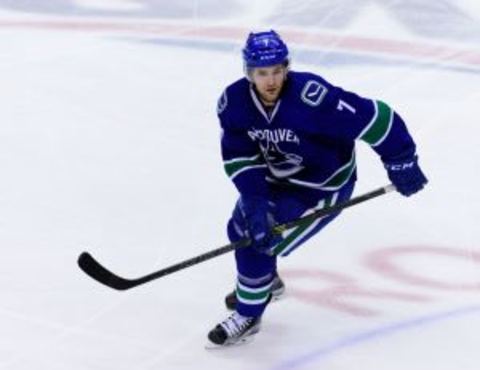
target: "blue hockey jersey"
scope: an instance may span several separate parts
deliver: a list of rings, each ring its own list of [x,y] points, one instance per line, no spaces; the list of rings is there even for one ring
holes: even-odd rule
[[[221,147],[225,170],[241,194],[267,195],[268,183],[283,184],[326,192],[336,191],[346,184],[356,180],[355,141],[362,140],[369,144],[380,156],[382,160],[387,161],[401,155],[415,152],[415,145],[401,117],[384,102],[365,98],[332,85],[320,76],[310,73],[290,71],[279,99],[273,109],[266,110],[250,82],[244,77],[226,88],[218,102],[217,110],[222,130]]]

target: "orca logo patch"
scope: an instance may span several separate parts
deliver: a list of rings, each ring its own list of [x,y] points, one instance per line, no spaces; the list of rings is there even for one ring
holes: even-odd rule
[[[323,85],[317,81],[313,80],[309,80],[306,84],[302,91],[301,96],[302,100],[307,104],[311,106],[319,106],[329,90]]]

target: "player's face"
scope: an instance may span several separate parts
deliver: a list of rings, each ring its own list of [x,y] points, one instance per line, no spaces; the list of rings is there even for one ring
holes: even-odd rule
[[[254,68],[251,72],[250,77],[256,88],[263,103],[268,106],[274,105],[277,101],[286,78],[287,72],[287,67],[282,64],[279,64],[274,66]]]

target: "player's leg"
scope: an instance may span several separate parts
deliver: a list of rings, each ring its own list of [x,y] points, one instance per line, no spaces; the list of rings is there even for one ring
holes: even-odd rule
[[[346,201],[351,198],[354,186],[353,184],[347,184],[339,190],[315,199],[314,193],[310,193],[308,197],[284,197],[276,201],[276,207],[275,218],[278,223],[284,223],[308,214],[316,210],[333,206]],[[296,249],[321,230],[338,216],[340,212],[335,213],[315,220],[302,223],[302,224],[283,233],[281,239],[277,244],[272,246],[271,251],[272,255],[286,256]]]
[[[261,317],[270,298],[272,285],[276,274],[276,257],[267,255],[259,252],[253,248],[242,248],[235,251],[235,257],[237,269],[237,279],[235,293],[235,311],[231,316],[221,323],[216,326],[209,334],[210,341],[219,345],[227,345],[236,343],[257,332],[260,328],[260,323]],[[237,203],[227,228],[230,240],[234,242],[246,236],[246,225]]]
[[[274,301],[280,299],[283,295],[286,289],[285,284],[281,278],[278,274],[275,268],[275,275],[271,287],[271,300]],[[227,309],[231,310],[235,310],[237,302],[236,288],[232,290],[225,298],[225,305]]]
[[[235,311],[229,318],[218,325],[209,333],[209,338],[214,344],[225,345],[236,343],[259,331],[261,317],[270,298],[274,279],[278,276],[276,266],[276,255],[285,256],[304,243],[339,215],[339,211],[337,213],[312,221],[304,223],[286,232],[271,248],[271,254],[260,253],[253,248],[243,248],[236,250],[235,254],[237,266],[237,286],[235,292]],[[300,196],[287,192],[279,192],[275,194],[272,204],[272,212],[277,223],[287,222],[320,208],[329,207],[349,199],[353,191],[353,183],[344,187],[337,192],[325,195],[321,194],[315,197],[315,192],[306,196]],[[240,211],[237,206],[229,223],[228,230],[230,240],[235,241],[245,237],[246,226]]]
[[[340,190],[326,195],[316,191],[310,191],[302,192],[287,189],[274,191],[274,195],[272,211],[277,223],[284,223],[300,217],[314,210],[344,202],[351,197],[353,190],[353,184],[348,184]],[[304,243],[334,219],[338,216],[339,212],[314,222],[304,224],[287,231],[274,247],[272,253],[283,256],[287,255]],[[275,259],[275,275],[271,287],[272,299],[275,300],[281,297],[285,291],[285,284],[277,272],[276,263]],[[232,240],[237,240],[245,236],[241,232],[241,227],[234,227],[233,217],[229,225],[229,235]],[[234,310],[237,303],[237,291],[234,290],[226,296],[225,303],[228,309]],[[242,221],[238,219],[237,223]]]

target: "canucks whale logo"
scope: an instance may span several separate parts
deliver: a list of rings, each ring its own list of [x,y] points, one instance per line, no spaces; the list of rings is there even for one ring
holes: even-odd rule
[[[284,128],[278,128],[273,130],[265,129],[252,129],[248,131],[248,134],[251,139],[258,142],[266,163],[267,164],[272,175],[278,178],[284,178],[292,175],[302,170],[304,168],[302,165],[303,159],[300,155],[287,151],[281,149],[281,144],[286,144],[283,148],[287,147],[294,148],[300,145],[300,140],[298,136],[293,130]]]
[[[292,153],[287,153],[283,151],[279,148],[278,144],[274,142],[267,142],[266,146],[260,145],[266,162],[270,170],[275,177],[280,178],[284,178],[292,175],[302,170],[304,166],[301,166],[303,159],[302,157],[296,154]]]

